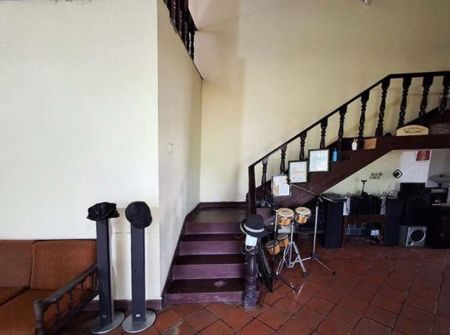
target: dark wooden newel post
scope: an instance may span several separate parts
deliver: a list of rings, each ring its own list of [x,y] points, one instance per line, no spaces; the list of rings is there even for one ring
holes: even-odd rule
[[[247,268],[245,288],[244,301],[244,308],[256,308],[258,296],[257,283],[257,256],[259,249],[258,244],[254,247],[246,251],[246,256]]]

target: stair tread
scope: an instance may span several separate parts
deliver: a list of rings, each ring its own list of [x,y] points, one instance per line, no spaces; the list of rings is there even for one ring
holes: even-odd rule
[[[215,254],[211,255],[194,255],[178,256],[175,260],[175,265],[211,264],[238,264],[245,263],[245,257],[241,254]]]
[[[225,234],[190,234],[184,235],[181,237],[181,241],[185,242],[194,241],[239,241],[243,239],[243,235],[238,238],[237,239],[235,234],[229,234],[223,233]]]
[[[167,292],[168,294],[187,293],[204,293],[227,292],[241,292],[244,290],[245,280],[244,278],[227,278],[225,279],[186,279],[174,280],[171,284]]]
[[[191,224],[200,224],[223,223],[231,223],[241,222],[245,218],[246,214],[246,208],[241,208],[231,207],[229,208],[208,208],[202,209],[188,222]]]

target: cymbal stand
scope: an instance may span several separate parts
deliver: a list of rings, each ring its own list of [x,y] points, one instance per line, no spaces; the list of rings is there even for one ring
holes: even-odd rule
[[[306,261],[310,260],[318,262],[321,266],[330,272],[334,275],[335,275],[335,271],[325,264],[319,259],[319,256],[316,250],[317,234],[318,221],[319,211],[319,204],[325,200],[334,203],[335,201],[325,196],[321,195],[318,194],[305,188],[299,186],[295,184],[290,183],[290,185],[315,196],[316,198],[315,216],[314,229],[313,244],[313,248],[311,254],[311,256],[304,259],[302,259],[302,261]]]

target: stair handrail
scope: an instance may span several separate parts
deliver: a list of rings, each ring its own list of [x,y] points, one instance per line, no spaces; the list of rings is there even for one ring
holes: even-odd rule
[[[250,213],[256,213],[256,193],[255,166],[261,162],[263,165],[263,173],[261,185],[265,187],[268,158],[273,154],[281,150],[282,161],[280,165],[281,170],[284,170],[287,145],[298,139],[302,140],[299,157],[301,160],[305,159],[304,150],[306,135],[310,130],[318,126],[322,127],[321,140],[321,148],[324,147],[327,124],[329,118],[340,112],[339,133],[338,142],[343,140],[343,125],[348,105],[361,98],[361,112],[358,137],[358,141],[359,149],[362,145],[364,132],[366,105],[372,90],[377,86],[382,85],[382,97],[379,110],[379,117],[375,136],[383,136],[383,128],[384,114],[387,91],[389,88],[391,79],[403,79],[403,88],[399,119],[397,128],[403,127],[406,109],[408,92],[412,78],[423,78],[423,94],[420,115],[421,117],[425,113],[429,91],[435,77],[443,77],[442,85],[443,89],[439,110],[443,114],[446,108],[450,79],[450,71],[434,71],[430,72],[397,73],[387,75],[359,93],[337,108],[295,135],[256,161],[248,167],[249,186],[248,195],[248,204]],[[261,193],[265,196],[265,189]]]

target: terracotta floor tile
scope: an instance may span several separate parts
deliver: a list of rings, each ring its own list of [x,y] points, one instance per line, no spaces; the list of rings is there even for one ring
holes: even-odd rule
[[[261,321],[268,326],[275,330],[276,330],[282,326],[289,318],[287,315],[281,312],[274,308],[269,308],[264,312],[257,317],[257,319]]]
[[[433,335],[446,335],[450,334],[450,320],[439,316],[437,316],[434,321],[433,330]]]
[[[315,329],[325,317],[325,316],[315,311],[307,306],[303,306],[294,316],[294,317],[307,326],[312,329]]]
[[[265,311],[271,307],[272,306],[266,305],[262,305],[264,306],[257,305],[257,307],[255,308],[249,309],[245,309],[241,306],[238,307],[238,309],[245,312],[254,318],[258,316]]]
[[[224,321],[236,331],[240,330],[253,319],[253,317],[247,313],[241,310],[236,308],[221,319]]]
[[[278,300],[282,298],[283,297],[276,292],[267,292],[265,296],[264,297],[264,304],[272,305],[278,301]]]
[[[437,304],[435,300],[430,300],[411,295],[408,295],[406,299],[406,304],[412,306],[430,313],[434,313],[436,312]]]
[[[383,296],[379,294],[377,294],[377,295],[373,300],[371,304],[375,306],[392,312],[398,314],[400,311],[402,307],[402,303],[399,302],[389,298]]]
[[[408,335],[415,335],[430,334],[430,332],[431,328],[429,326],[425,326],[419,322],[416,322],[412,320],[399,316],[397,320],[394,329]]]
[[[225,323],[221,320],[217,320],[212,324],[205,329],[199,334],[204,335],[231,335],[235,333],[235,331]]]
[[[204,308],[202,304],[178,304],[173,306],[173,310],[174,308],[181,316],[185,318],[196,312],[197,312]]]
[[[169,309],[157,315],[157,318],[155,323],[155,327],[162,332],[182,322],[183,318],[174,310],[173,309]]]
[[[396,321],[398,315],[397,314],[370,304],[365,312],[365,316],[368,318],[378,322],[392,328],[394,325]]]
[[[391,288],[387,286],[385,286],[380,289],[378,293],[383,296],[388,298],[393,299],[399,302],[403,302],[405,300],[406,296],[406,292],[402,290],[399,290]]]
[[[271,307],[273,307],[283,313],[290,316],[296,313],[302,306],[301,304],[293,300],[287,298],[283,298],[279,300]]]
[[[307,304],[306,306],[324,315],[328,315],[328,313],[332,310],[335,305],[335,304],[321,298],[315,297],[313,297]]]
[[[272,329],[265,325],[260,321],[256,319],[255,319],[243,328],[239,333],[241,335],[267,335],[275,333]]]
[[[402,309],[400,315],[414,321],[416,321],[431,325],[433,323],[434,315],[434,314],[427,312],[412,306],[405,304]]]
[[[162,335],[182,335],[180,334],[187,335],[194,335],[199,333],[193,329],[191,325],[186,322],[182,322],[182,323],[170,328],[162,333]],[[146,333],[143,334],[147,335]]]
[[[236,305],[227,304],[223,303],[213,303],[209,305],[206,308],[219,318],[221,318],[236,308]]]
[[[323,299],[335,304],[339,303],[339,302],[342,298],[344,296],[343,292],[342,294],[338,292],[337,291],[327,287],[324,287],[316,296]]]
[[[342,335],[351,334],[351,328],[350,328],[339,322],[332,319],[325,319],[320,325],[318,329],[319,333],[323,334],[324,335]]]
[[[348,297],[359,300],[365,302],[370,303],[374,297],[376,293],[376,292],[366,290],[364,289],[356,288],[351,290],[350,290],[348,294],[347,295]]]
[[[277,332],[277,334],[282,335],[304,335],[311,334],[311,329],[304,324],[299,321],[295,319],[289,319]]]
[[[350,298],[348,297],[344,297],[339,303],[339,305],[356,313],[363,314],[366,309],[368,305],[366,302],[358,301],[360,300]]]
[[[387,334],[385,335],[391,334],[392,329],[381,324],[375,321],[363,317],[358,323],[354,330],[354,334],[363,335],[382,335]]]
[[[330,318],[342,323],[347,326],[351,328],[353,328],[359,320],[360,316],[359,314],[338,305],[337,305],[328,316]]]
[[[212,313],[208,310],[204,309],[202,309],[186,318],[186,321],[198,332],[199,332],[217,320],[217,317]]]

